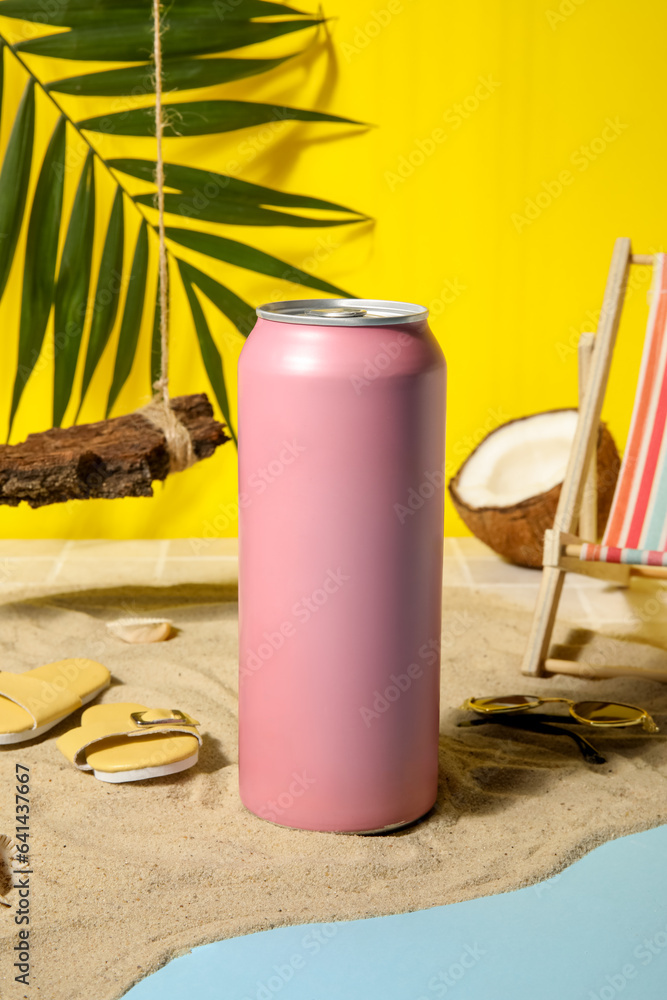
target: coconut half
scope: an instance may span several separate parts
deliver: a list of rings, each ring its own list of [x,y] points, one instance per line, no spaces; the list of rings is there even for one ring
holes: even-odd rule
[[[578,412],[575,408],[548,411],[510,421],[491,432],[473,451],[449,483],[449,491],[458,513],[473,534],[499,554],[517,565],[541,568],[544,531],[552,527],[576,428]],[[598,496],[598,529],[602,533],[608,517],[620,465],[617,448],[605,424],[600,425],[597,449]]]

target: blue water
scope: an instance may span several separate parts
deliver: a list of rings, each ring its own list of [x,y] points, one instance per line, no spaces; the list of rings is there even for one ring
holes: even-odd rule
[[[281,928],[201,946],[169,964],[128,991],[127,1000],[409,1000],[434,1000],[443,996],[460,1000],[623,1000],[667,1000],[667,825],[604,844],[551,880],[521,890],[416,912],[347,922]]]

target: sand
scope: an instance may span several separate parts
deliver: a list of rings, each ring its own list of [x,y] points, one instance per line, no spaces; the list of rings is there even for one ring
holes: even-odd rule
[[[16,760],[30,765],[32,854],[30,947],[32,956],[31,988],[15,985],[9,956],[18,936],[11,911],[0,912],[0,989],[5,1000],[28,996],[54,1000],[113,1000],[172,957],[202,943],[291,923],[343,920],[429,907],[509,890],[545,879],[605,840],[667,821],[667,737],[627,733],[592,737],[608,758],[607,766],[587,766],[570,740],[493,729],[456,729],[457,707],[467,695],[529,691],[627,700],[651,707],[667,734],[667,686],[620,678],[596,683],[566,678],[528,682],[517,673],[529,621],[527,612],[468,590],[446,590],[442,695],[441,786],[436,809],[419,824],[390,836],[360,837],[298,832],[265,823],[244,810],[237,793],[236,738],[236,603],[231,588],[193,587],[62,592],[0,606],[0,645],[3,668],[17,671],[62,657],[87,655],[107,664],[115,681],[102,700],[175,705],[201,720],[205,741],[199,766],[183,774],[127,785],[107,785],[75,770],[55,748],[55,738],[78,719],[60,726],[47,738],[1,752],[0,834],[13,832],[11,794]],[[160,613],[171,615],[181,630],[170,642],[150,646],[129,646],[108,635],[103,622],[124,614]],[[637,642],[597,639],[605,654],[621,662],[647,663],[667,659],[665,651]],[[589,644],[591,636],[580,631],[569,638]]]

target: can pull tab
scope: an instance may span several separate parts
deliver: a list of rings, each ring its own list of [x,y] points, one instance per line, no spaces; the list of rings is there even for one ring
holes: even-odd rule
[[[302,310],[301,315],[310,315],[325,318],[357,318],[367,316],[367,310],[363,309],[348,308],[342,307],[330,307],[332,308],[312,309]]]

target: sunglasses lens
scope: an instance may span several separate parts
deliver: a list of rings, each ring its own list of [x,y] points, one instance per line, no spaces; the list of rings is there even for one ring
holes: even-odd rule
[[[481,698],[471,700],[471,707],[484,711],[509,711],[534,707],[540,704],[541,700],[520,695],[513,695],[513,696]]]
[[[644,715],[642,710],[630,705],[615,703],[590,701],[577,703],[573,708],[578,717],[598,725],[625,725],[640,721]]]

